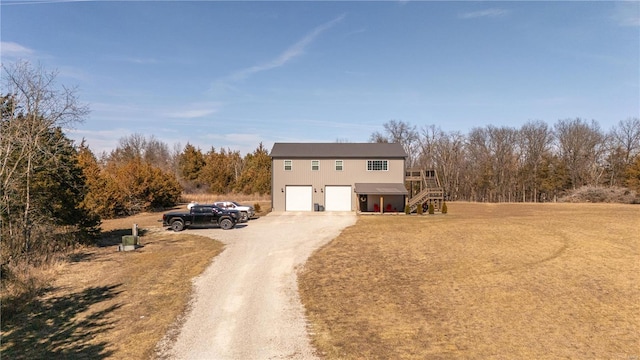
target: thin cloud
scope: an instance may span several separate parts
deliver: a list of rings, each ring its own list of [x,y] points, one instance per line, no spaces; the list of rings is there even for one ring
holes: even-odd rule
[[[615,3],[611,17],[615,23],[616,23],[620,26],[631,27],[640,27],[640,2],[634,1],[625,1],[623,2],[617,2]]]
[[[114,149],[118,146],[119,140],[121,138],[127,134],[134,133],[131,129],[120,128],[108,130],[82,130],[70,128],[62,129],[68,137],[75,142],[76,145],[80,145],[84,140],[94,154],[98,154],[107,153]]]
[[[492,8],[490,9],[463,13],[459,15],[459,18],[463,19],[486,18],[494,18],[503,17],[509,14],[509,10],[498,8]]]
[[[220,104],[216,103],[212,103],[208,104],[193,104],[191,108],[175,112],[169,114],[169,117],[173,118],[184,119],[192,119],[205,117],[214,113],[218,112]]]
[[[135,64],[147,65],[150,64],[156,64],[161,62],[154,58],[149,58],[127,57],[114,57],[113,59],[116,61],[121,62],[125,62]]]
[[[205,116],[210,115],[216,112],[216,110],[214,109],[196,109],[192,110],[188,110],[181,112],[177,112],[170,114],[170,117],[177,118],[188,119],[204,117]]]
[[[257,73],[269,70],[283,66],[304,53],[306,48],[321,35],[321,34],[334,26],[345,18],[346,14],[343,14],[330,21],[317,27],[295,44],[287,49],[277,57],[274,59],[265,63],[256,65],[239,71],[230,76],[230,80],[237,81],[243,80]]]
[[[35,51],[31,49],[14,42],[0,42],[0,51],[3,57],[14,58],[27,57],[35,54]]]
[[[93,80],[93,75],[81,69],[67,66],[64,66],[59,68],[58,76],[71,79],[78,81],[87,82]]]

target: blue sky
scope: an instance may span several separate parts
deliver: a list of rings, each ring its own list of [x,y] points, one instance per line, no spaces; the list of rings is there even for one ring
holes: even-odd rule
[[[552,125],[559,119],[578,117],[597,120],[604,132],[628,117],[640,117],[640,2],[591,2],[416,1],[296,2],[140,1],[1,1],[1,54],[3,64],[22,58],[59,72],[58,83],[79,88],[79,99],[90,107],[91,115],[66,133],[77,142],[84,138],[95,153],[112,150],[120,138],[136,133],[159,139],[172,147],[189,142],[207,152],[211,147],[252,152],[261,141],[269,150],[274,142],[365,142],[389,120],[402,120],[420,128],[434,124],[446,131],[468,132],[473,127],[490,125],[519,127],[529,120],[542,120]]]

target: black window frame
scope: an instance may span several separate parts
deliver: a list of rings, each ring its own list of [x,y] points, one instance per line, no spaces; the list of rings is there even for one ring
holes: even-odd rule
[[[387,160],[382,160],[378,159],[376,160],[367,160],[367,171],[388,171],[389,167],[388,165],[389,161]]]

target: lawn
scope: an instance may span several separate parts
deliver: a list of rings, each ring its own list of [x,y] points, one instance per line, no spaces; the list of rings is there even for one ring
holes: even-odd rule
[[[441,358],[502,359],[527,358],[636,359],[640,357],[640,206],[605,204],[480,204],[448,203],[449,213],[445,215],[360,216],[356,225],[345,230],[338,238],[315,253],[300,274],[299,287],[309,320],[312,342],[326,359],[437,359]]]
[[[640,359],[640,261],[639,250],[640,206],[603,204],[475,204],[450,202],[448,215],[364,215],[335,240],[315,253],[305,266],[299,278],[300,293],[308,315],[313,344],[326,359],[432,359],[444,358],[485,359],[543,358]],[[2,358],[90,358],[137,359],[153,357],[157,343],[180,325],[180,315],[187,309],[192,278],[201,273],[222,250],[222,244],[208,238],[159,230],[160,213],[149,213],[130,218],[105,221],[103,247],[83,248],[71,256],[68,263],[60,265],[50,288],[23,313],[2,321],[0,351]],[[116,252],[116,244],[123,234],[129,234],[134,221],[142,230],[144,247],[134,252]]]

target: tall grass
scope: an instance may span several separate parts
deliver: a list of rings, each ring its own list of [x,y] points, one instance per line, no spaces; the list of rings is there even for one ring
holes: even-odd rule
[[[39,262],[37,266],[30,262],[24,260],[14,261],[2,265],[2,280],[0,290],[1,315],[2,321],[8,320],[16,314],[29,307],[34,299],[48,289],[64,262],[62,255],[58,254],[57,256],[51,257],[46,261]]]
[[[183,193],[180,200],[183,204],[186,203],[194,202],[202,204],[207,204],[219,201],[235,201],[241,204],[254,206],[256,210],[257,215],[260,216],[264,215],[270,212],[272,207],[271,200],[271,195],[267,194],[262,195],[258,194],[246,195],[248,194],[237,194],[233,193],[227,194],[189,194]]]
[[[559,202],[580,203],[610,203],[633,204],[640,203],[640,196],[634,191],[630,189],[621,187],[605,187],[585,186],[574,190],[570,190],[566,196],[560,198]]]
[[[191,194],[183,193],[180,198],[181,202],[186,203],[192,202],[205,203],[210,203],[218,201],[236,201],[240,203],[247,204],[252,204],[256,202],[262,203],[271,201],[271,195],[269,194],[259,195],[261,194],[249,194],[251,195],[235,193],[225,194]]]

